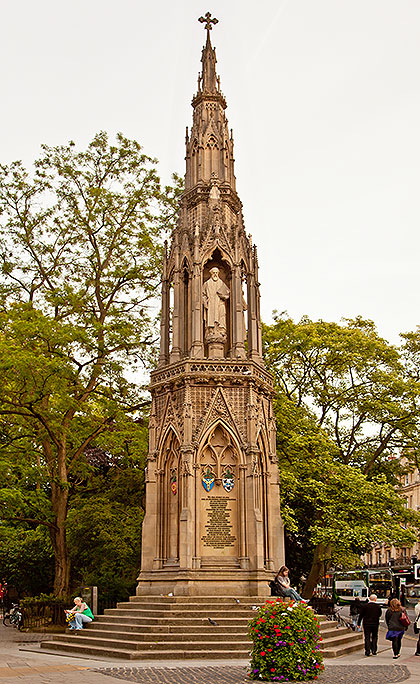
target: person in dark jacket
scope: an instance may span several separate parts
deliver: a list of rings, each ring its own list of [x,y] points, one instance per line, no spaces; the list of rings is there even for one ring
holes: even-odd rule
[[[379,621],[382,611],[381,606],[376,603],[377,599],[376,595],[372,594],[367,603],[362,604],[358,620],[358,625],[363,624],[365,651],[365,655],[368,656],[377,654],[377,645],[378,637]]]
[[[401,585],[400,592],[400,602],[402,607],[404,607],[406,606],[406,602],[405,587],[404,585]]]
[[[405,630],[400,621],[403,612],[401,604],[398,599],[391,599],[390,606],[386,612],[385,616],[385,620],[388,627],[388,631],[386,635],[386,639],[392,641],[393,657],[395,659],[400,657],[401,643]]]

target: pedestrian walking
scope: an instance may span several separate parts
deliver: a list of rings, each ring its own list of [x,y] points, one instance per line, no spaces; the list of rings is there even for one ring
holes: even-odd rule
[[[393,658],[396,659],[400,657],[401,644],[404,633],[408,626],[409,620],[398,599],[392,599],[385,615],[385,619],[388,629],[386,636],[386,639],[392,642]]]
[[[415,621],[413,626],[415,635],[416,634],[418,634],[418,640],[417,642],[415,655],[420,657],[420,596],[417,603],[415,606]]]
[[[406,598],[405,589],[405,585],[401,585],[400,592],[400,602],[402,607],[405,607],[406,605]]]
[[[381,606],[377,604],[377,596],[373,594],[369,596],[369,602],[361,604],[360,613],[358,619],[358,626],[363,623],[365,653],[366,657],[371,655],[376,656],[377,652],[378,631],[379,627],[379,621],[382,611]]]
[[[360,627],[358,625],[358,619],[360,614],[361,606],[360,598],[357,596],[354,601],[350,604],[350,617],[352,618],[353,630],[354,631],[360,631]]]

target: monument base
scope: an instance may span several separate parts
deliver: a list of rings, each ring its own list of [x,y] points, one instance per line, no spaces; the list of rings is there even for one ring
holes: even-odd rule
[[[136,592],[137,596],[151,596],[167,595],[171,593],[175,596],[253,596],[266,597],[270,595],[270,589],[268,583],[273,579],[274,571],[263,571],[251,572],[247,570],[224,571],[208,570],[192,571],[168,570],[141,572],[139,577]]]

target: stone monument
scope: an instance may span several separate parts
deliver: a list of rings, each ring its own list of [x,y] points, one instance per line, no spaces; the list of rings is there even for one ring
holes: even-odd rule
[[[162,288],[161,341],[159,366],[151,375],[150,389],[152,396],[148,461],[146,472],[146,507],[142,537],[142,559],[137,595],[268,595],[268,582],[284,560],[283,528],[279,505],[279,482],[272,401],[272,378],[263,366],[257,252],[245,230],[234,172],[233,139],[225,114],[226,103],[216,71],[216,55],[210,39],[210,30],[217,21],[208,13],[202,18],[207,34],[197,92],[193,99],[193,126],[186,136],[186,162],[185,189],[180,203],[179,218],[164,258]]]

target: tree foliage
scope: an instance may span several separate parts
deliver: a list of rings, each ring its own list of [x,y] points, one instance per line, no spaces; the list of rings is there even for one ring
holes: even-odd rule
[[[85,152],[77,152],[73,143],[60,147],[43,147],[31,178],[20,162],[0,167],[1,254],[0,309],[0,371],[3,381],[0,393],[0,457],[15,487],[1,490],[0,501],[5,516],[48,526],[56,562],[54,591],[60,595],[68,591],[70,567],[65,531],[70,498],[90,471],[85,451],[112,433],[117,455],[131,451],[139,433],[138,419],[147,403],[141,386],[133,381],[133,372],[148,365],[155,352],[155,293],[160,277],[162,239],[174,213],[179,186],[162,191],[153,160],[143,154],[138,143],[118,135],[116,143],[111,145],[103,132],[95,137]],[[135,453],[140,460],[145,453]]]
[[[419,449],[419,412],[420,386],[418,380],[408,369],[408,347],[405,355],[378,335],[373,323],[360,318],[345,320],[342,324],[320,321],[314,322],[305,317],[297,324],[287,317],[277,316],[274,324],[265,328],[265,358],[275,377],[277,389],[297,405],[308,407],[316,418],[316,424],[324,429],[335,445],[335,456],[344,463],[358,466],[369,475],[388,467],[389,457],[404,449],[413,454]]]
[[[54,561],[51,543],[45,527],[41,526],[31,529],[24,526],[17,528],[11,525],[1,524],[0,529],[0,582],[7,581],[8,585],[14,588],[19,595],[31,594],[36,595],[42,592],[51,590],[53,584],[54,570]]]
[[[275,377],[276,391],[274,404],[277,422],[277,441],[282,488],[282,510],[285,523],[289,562],[299,574],[308,575],[304,594],[309,597],[319,578],[331,564],[353,565],[375,542],[397,546],[412,545],[420,527],[420,515],[407,509],[405,499],[395,487],[403,470],[399,456],[404,451],[410,464],[418,452],[418,435],[420,386],[416,375],[418,359],[413,351],[419,349],[417,334],[407,335],[404,348],[399,350],[380,338],[371,322],[358,319],[340,324],[310,321],[307,317],[297,324],[287,318],[278,317],[273,325],[265,329],[266,360]]]

